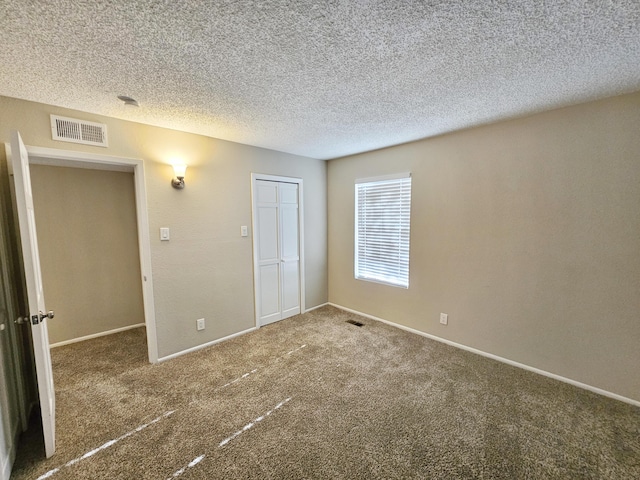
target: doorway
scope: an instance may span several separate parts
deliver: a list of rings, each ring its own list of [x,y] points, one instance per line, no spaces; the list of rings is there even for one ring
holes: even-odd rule
[[[303,192],[303,179],[268,175],[252,174],[252,195],[255,305],[256,313],[256,326],[263,326],[300,313],[304,311],[304,283]]]
[[[148,358],[150,363],[157,363],[158,355],[155,322],[152,298],[153,294],[150,270],[150,247],[145,189],[144,182],[142,160],[116,157],[27,146],[30,164],[40,166],[90,170],[108,173],[113,172],[130,173],[133,177],[135,212],[135,222],[137,229],[137,246],[138,254],[135,259],[139,264],[139,284],[141,288],[142,297],[143,321],[146,328]],[[85,335],[87,339],[95,335]],[[61,345],[68,342],[55,342]]]
[[[58,166],[74,166],[87,169],[132,171],[135,188],[135,203],[141,283],[143,295],[143,303],[147,342],[148,358],[151,363],[157,363],[157,347],[150,265],[150,248],[143,164],[141,160],[25,146],[18,132],[13,132],[11,145],[6,145],[10,169],[9,173],[14,176],[15,192],[18,214],[26,280],[27,294],[31,320],[39,396],[42,414],[42,422],[46,454],[49,458],[55,451],[55,396],[51,366],[51,358],[46,318],[53,318],[53,312],[46,313],[39,258],[29,164],[34,163]]]
[[[44,289],[48,305],[55,309],[55,317],[49,324],[48,332],[51,348],[144,326],[143,303],[136,220],[134,179],[132,171],[117,171],[43,165],[32,162],[30,168],[36,226],[38,234],[38,246]]]

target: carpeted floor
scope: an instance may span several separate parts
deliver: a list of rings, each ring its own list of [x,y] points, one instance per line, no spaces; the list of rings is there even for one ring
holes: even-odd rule
[[[57,397],[57,453],[46,461],[37,429],[24,437],[11,479],[230,479],[335,479],[475,478],[480,479],[640,479],[640,409],[330,307],[324,307],[200,351],[157,365],[147,364],[144,330],[139,329],[52,350]],[[351,318],[364,323],[361,328],[345,322]]]

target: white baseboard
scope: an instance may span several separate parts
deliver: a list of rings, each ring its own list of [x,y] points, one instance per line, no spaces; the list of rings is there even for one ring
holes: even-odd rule
[[[163,357],[158,359],[158,363],[165,361],[190,353],[200,350],[224,341],[229,340],[235,337],[249,333],[258,329],[260,327],[253,327],[243,331],[200,345]],[[306,313],[325,306],[330,304],[327,301],[326,303],[306,309],[304,313]]]
[[[158,359],[158,363],[166,361],[180,356],[200,350],[216,344],[251,332],[257,330],[257,327],[252,327],[252,328],[239,332],[230,335],[213,341],[172,354]]]
[[[323,307],[329,305],[329,303],[327,302],[324,303],[319,305],[306,309],[304,313],[307,313],[312,311]]]
[[[140,323],[107,331],[98,333],[76,338],[55,343],[50,345],[50,348],[54,348],[83,341],[96,338],[113,334],[145,326],[145,323]]]
[[[397,328],[452,346],[464,350],[519,368],[533,372],[598,394],[617,400],[639,407],[640,407],[640,401],[632,399],[586,384],[549,372],[524,364],[461,344],[405,326],[377,317],[329,302],[328,304],[335,307],[354,314],[390,325]]]

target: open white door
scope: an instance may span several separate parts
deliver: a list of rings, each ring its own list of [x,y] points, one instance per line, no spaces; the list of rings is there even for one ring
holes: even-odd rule
[[[32,329],[37,378],[44,435],[46,457],[52,456],[55,451],[55,399],[49,343],[48,330],[46,319],[53,318],[53,312],[47,313],[44,299],[36,230],[29,164],[29,159],[27,151],[18,132],[13,132],[11,140],[11,162],[13,171],[21,241],[29,308],[29,319]]]

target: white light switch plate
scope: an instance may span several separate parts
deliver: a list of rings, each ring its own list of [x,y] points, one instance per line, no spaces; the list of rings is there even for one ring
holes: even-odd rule
[[[170,233],[169,228],[165,227],[161,227],[160,230],[160,240],[163,241],[169,241],[170,239]]]

